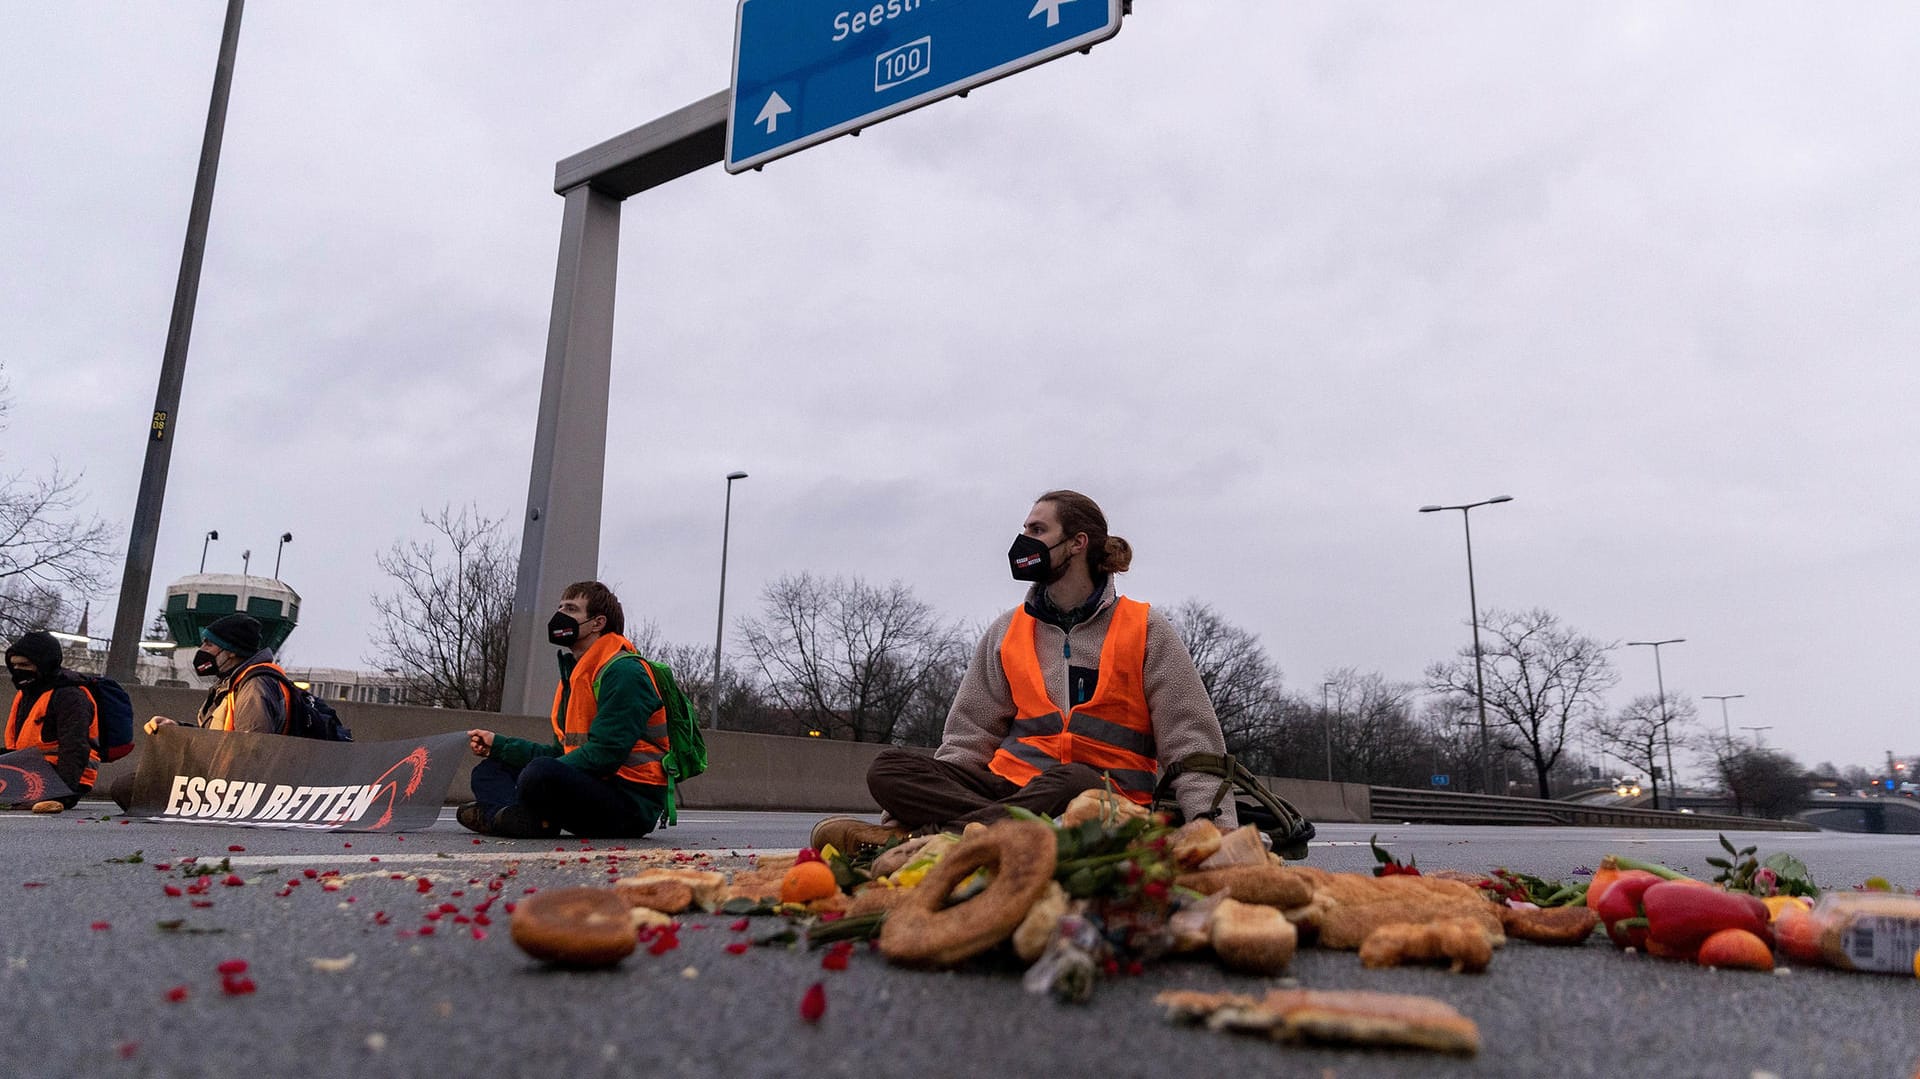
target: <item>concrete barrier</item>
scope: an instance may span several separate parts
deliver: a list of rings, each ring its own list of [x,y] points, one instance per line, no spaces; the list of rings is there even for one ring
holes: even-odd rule
[[[874,744],[708,730],[709,771],[681,788],[682,804],[689,808],[878,814],[879,810],[866,789],[865,772],[884,746]],[[551,740],[551,726],[542,718],[421,707],[354,704],[337,708],[359,742],[402,740],[428,734],[481,728],[537,741]],[[1370,821],[1369,790],[1365,785],[1267,777],[1268,786],[1313,821],[1350,823]],[[154,714],[190,721],[205,698],[204,690],[129,686],[138,727]],[[120,761],[103,766],[97,789],[103,796],[116,776],[136,768],[146,736],[137,728],[133,752]],[[471,797],[469,776],[476,759],[464,754],[447,798],[456,804]]]

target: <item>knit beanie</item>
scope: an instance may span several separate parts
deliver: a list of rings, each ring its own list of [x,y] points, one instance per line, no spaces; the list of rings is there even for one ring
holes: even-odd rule
[[[201,634],[203,642],[211,644],[244,657],[249,657],[262,648],[262,627],[256,619],[244,614],[231,614],[219,618],[204,629]]]
[[[24,634],[5,650],[7,659],[17,656],[32,661],[42,676],[48,678],[58,673],[61,667],[62,649],[58,641],[45,631],[35,630]]]

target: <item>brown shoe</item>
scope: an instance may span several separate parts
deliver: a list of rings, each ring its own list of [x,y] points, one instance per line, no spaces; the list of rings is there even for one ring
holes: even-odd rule
[[[826,818],[818,822],[811,831],[809,845],[816,851],[830,845],[843,854],[851,856],[866,847],[881,847],[907,838],[909,833],[896,827],[868,822],[859,818],[842,816]]]

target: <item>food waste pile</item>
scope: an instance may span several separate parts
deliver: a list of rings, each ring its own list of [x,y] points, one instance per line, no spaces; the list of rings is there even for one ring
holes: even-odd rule
[[[1471,1056],[1481,1049],[1478,1025],[1439,996],[1305,987],[1287,974],[1300,948],[1352,952],[1364,967],[1435,966],[1468,977],[1488,970],[1504,947],[1578,947],[1600,932],[1622,952],[1731,971],[1766,972],[1792,964],[1920,978],[1920,899],[1872,879],[1853,889],[1820,891],[1794,856],[1723,844],[1715,880],[1700,880],[1656,863],[1608,855],[1585,880],[1552,881],[1509,870],[1422,869],[1376,846],[1373,874],[1331,872],[1275,857],[1252,826],[1224,833],[1204,819],[1177,828],[1125,799],[1090,791],[1055,821],[1017,812],[1003,821],[848,854],[832,848],[758,857],[751,870],[651,867],[602,887],[552,888],[524,898],[511,915],[511,938],[527,955],[558,967],[605,968],[644,948],[657,954],[674,946],[682,915],[705,911],[735,918],[735,954],[755,946],[821,953],[820,966],[839,970],[862,944],[900,967],[939,971],[975,964],[1018,968],[1027,991],[1073,1006],[1090,1003],[1104,980],[1137,975],[1157,961],[1203,958],[1246,978],[1254,992],[1167,991],[1154,999],[1167,1020],[1210,1031],[1298,1044],[1414,1050]],[[799,1001],[801,1018],[816,1022],[826,1009],[824,986],[816,982]]]

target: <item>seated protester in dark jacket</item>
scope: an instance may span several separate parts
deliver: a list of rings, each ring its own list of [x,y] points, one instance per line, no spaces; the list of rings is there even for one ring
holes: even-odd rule
[[[40,749],[61,780],[76,793],[63,798],[38,800],[29,807],[36,813],[56,813],[72,807],[95,783],[100,758],[91,745],[98,737],[96,701],[85,687],[62,676],[62,652],[58,641],[45,631],[32,631],[21,636],[5,651],[9,674],[16,689],[4,732],[4,750]]]
[[[663,761],[669,749],[666,709],[650,667],[623,635],[624,615],[618,598],[599,581],[570,584],[548,626],[549,642],[567,649],[558,655],[560,678],[550,715],[555,740],[537,743],[478,729],[469,731],[471,751],[483,758],[473,769],[470,782],[476,799],[460,806],[456,814],[461,825],[479,833],[518,838],[552,837],[564,829],[582,837],[640,837],[650,832],[663,814],[668,790]]]
[[[202,647],[193,655],[193,668],[198,675],[216,678],[191,725],[210,730],[268,734],[287,734],[291,695],[273,650],[263,645],[263,629],[257,620],[241,613],[220,617],[201,631]],[[115,780],[109,790],[110,798],[124,810],[131,805],[134,774],[128,771]],[[173,718],[155,715],[144,726],[149,735],[162,726],[177,725]]]
[[[202,648],[196,652],[192,663],[198,675],[217,678],[196,716],[195,725],[212,730],[275,734],[286,734],[290,697],[283,669],[277,665],[273,649],[263,646],[262,625],[249,615],[235,614],[220,618],[201,631]],[[148,730],[176,722],[168,717],[156,716],[149,721]]]

